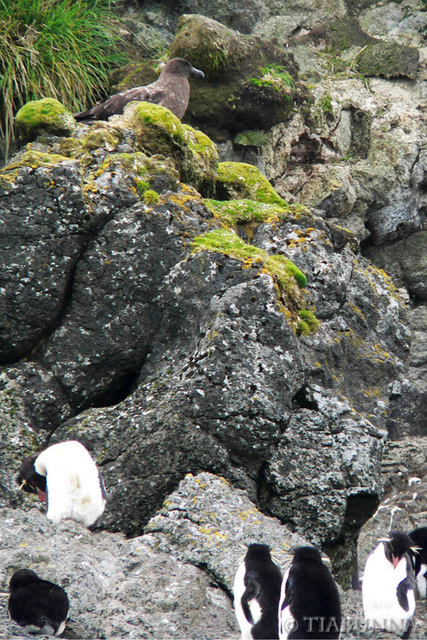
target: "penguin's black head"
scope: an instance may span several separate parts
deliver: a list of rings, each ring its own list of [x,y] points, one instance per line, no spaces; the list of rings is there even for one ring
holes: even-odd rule
[[[248,550],[245,557],[246,560],[251,559],[267,560],[271,560],[270,548],[268,545],[256,543],[253,543],[248,546]]]
[[[295,564],[301,562],[322,562],[321,555],[319,551],[316,548],[308,546],[303,546],[296,549],[294,553],[293,562]]]
[[[34,467],[34,463],[39,454],[34,454],[25,458],[20,468],[16,478],[17,483],[20,485],[20,489],[28,493],[38,493],[37,489],[42,492],[46,493],[46,477],[43,476],[37,473]]]
[[[34,571],[27,569],[20,569],[15,572],[12,576],[9,583],[9,589],[11,593],[15,590],[24,586],[30,583],[39,581],[41,580]]]
[[[423,548],[427,548],[427,527],[423,527],[415,529],[408,534],[409,536],[412,540],[414,542],[418,545]]]
[[[384,544],[386,558],[392,563],[395,568],[404,555],[413,547],[415,546],[413,540],[404,532],[397,530],[391,530],[388,534],[386,538],[382,540]]]

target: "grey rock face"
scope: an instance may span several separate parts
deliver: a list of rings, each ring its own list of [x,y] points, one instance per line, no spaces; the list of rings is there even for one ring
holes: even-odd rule
[[[401,379],[408,350],[404,308],[398,294],[386,277],[353,252],[356,248],[353,237],[305,210],[292,212],[279,223],[259,223],[254,230],[252,246],[291,258],[308,276],[306,299],[322,322],[317,332],[298,337],[287,318],[295,312],[280,301],[274,275],[259,262],[238,260],[222,253],[208,251],[192,254],[191,240],[218,225],[198,193],[188,186],[176,184],[176,173],[151,160],[149,178],[160,190],[157,203],[142,203],[137,187],[148,163],[132,146],[132,134],[118,121],[73,140],[45,143],[44,154],[59,148],[78,155],[85,178],[84,193],[90,194],[89,211],[98,213],[97,226],[83,236],[84,242],[71,276],[60,319],[37,348],[25,353],[30,360],[8,368],[5,375],[18,386],[25,423],[52,433],[49,442],[77,438],[89,449],[102,469],[110,500],[100,527],[137,535],[187,472],[210,471],[247,490],[260,504],[314,542],[352,545],[356,534],[352,509],[359,503],[358,524],[370,515],[381,491],[378,473],[391,380]],[[303,473],[288,470],[308,449],[313,433],[319,433],[318,457],[306,457]],[[65,161],[53,158],[47,172],[54,183]],[[9,461],[8,477],[15,473],[21,460]],[[69,199],[76,192],[78,209],[81,193],[71,181]],[[22,311],[31,317],[31,306],[23,295]],[[117,153],[119,140],[127,140],[127,153]],[[35,448],[29,432],[23,439],[24,447]],[[325,469],[320,492],[317,469]],[[312,525],[312,512],[319,511],[318,525]],[[74,149],[85,143],[84,155]],[[342,450],[331,457],[331,446]],[[303,433],[298,425],[301,418],[306,426]],[[25,166],[16,171],[28,175]],[[299,503],[294,507],[288,493]],[[31,406],[32,393],[37,401]]]
[[[24,502],[23,496],[19,495],[15,477],[19,467],[19,461],[29,455],[43,443],[43,436],[34,429],[32,425],[31,414],[27,409],[20,384],[5,372],[1,370],[0,375],[0,507],[10,505],[15,507],[22,506]]]
[[[0,287],[1,322],[0,355],[2,363],[16,361],[31,351],[58,323],[75,266],[96,220],[87,210],[84,202],[81,177],[75,160],[58,164],[53,178],[50,170],[42,166],[32,170],[29,166],[18,171],[11,190],[2,185],[0,247],[2,267]]]
[[[319,411],[304,409],[294,413],[285,432],[267,464],[266,478],[271,486],[272,496],[266,500],[268,509],[300,531],[304,530],[311,540],[320,545],[331,544],[338,532],[342,533],[349,501],[358,514],[359,522],[353,524],[355,533],[375,506],[379,488],[379,465],[385,434],[360,417],[344,402],[338,403],[322,394],[320,389],[313,388],[310,399],[314,408],[317,403]]]
[[[18,510],[3,509],[1,513],[0,536],[1,543],[0,558],[1,579],[0,586],[5,591],[12,573],[19,568],[32,568],[41,576],[63,586],[70,598],[70,618],[62,637],[67,638],[198,638],[202,637],[237,638],[238,634],[230,596],[224,590],[221,583],[190,562],[184,563],[168,549],[167,553],[161,551],[155,535],[151,534],[127,541],[121,535],[102,532],[93,534],[77,523],[67,521],[55,526],[37,509],[31,509],[28,513]],[[2,600],[0,638],[26,637],[19,628],[7,619]],[[242,499],[238,497],[235,506],[233,494],[229,490],[227,507],[211,501],[212,509],[238,509]],[[236,569],[242,548],[226,551],[231,570]],[[266,540],[270,539],[269,527],[274,537],[276,524],[259,514],[264,520],[264,535]]]
[[[356,541],[360,527],[376,510],[385,485],[389,502],[381,504],[361,541],[365,550],[391,519],[401,527],[423,522],[425,515],[425,271],[424,231],[426,198],[425,125],[418,85],[375,78],[367,84],[354,74],[359,47],[343,51],[347,72],[331,78],[331,62],[313,52],[323,52],[321,29],[318,48],[294,36],[291,45],[304,77],[312,84],[313,100],[302,106],[296,103],[290,120],[262,134],[266,141],[250,150],[282,196],[295,204],[265,218],[227,224],[212,213],[196,190],[204,180],[200,164],[185,173],[178,163],[141,153],[131,123],[120,119],[92,129],[78,128],[75,138],[43,138],[17,157],[1,177],[0,250],[2,254],[0,341],[0,506],[4,507],[1,529],[0,573],[3,589],[13,569],[24,563],[66,587],[74,601],[68,637],[238,638],[229,594],[236,565],[250,541],[264,541],[287,560],[293,544],[314,543],[327,550],[343,587],[354,579]],[[18,495],[14,477],[23,457],[51,443],[70,438],[77,438],[91,451],[105,478],[109,499],[104,516],[93,534],[73,523],[50,524],[28,496]],[[296,30],[303,32],[346,15],[350,2],[299,2],[254,2],[252,15],[233,6],[235,26],[267,36],[284,25],[278,47]],[[288,305],[267,259],[284,255],[303,271],[308,281],[299,298],[305,309]],[[249,244],[240,260],[226,247],[193,253],[193,239],[225,224]],[[162,20],[158,3],[143,3],[152,29],[173,28],[176,12],[170,3],[167,20]],[[217,20],[226,4],[186,2],[185,11],[209,10]],[[410,313],[413,335],[411,352],[406,296],[379,267],[384,267],[415,301]],[[315,315],[296,332],[294,319],[301,310]],[[359,598],[344,601],[350,615],[361,615]],[[6,637],[20,632],[7,623],[0,631]],[[374,3],[362,1],[356,4],[366,16]],[[387,427],[392,438],[383,454]],[[130,541],[107,529],[137,537]]]
[[[388,246],[375,250],[371,250],[368,255],[372,256],[378,265],[392,275],[396,281],[404,285],[408,290],[412,294],[423,301],[427,299],[427,260],[426,256],[427,236],[427,231],[419,231],[408,237]]]
[[[114,220],[107,224],[88,247],[76,270],[73,285],[73,297],[61,324],[61,329],[42,345],[36,356],[39,361],[61,378],[70,394],[81,406],[106,393],[113,385],[120,386],[130,374],[139,371],[146,357],[153,334],[160,321],[160,313],[154,302],[161,282],[172,266],[185,255],[188,236],[195,235],[203,230],[203,208],[187,217],[185,226],[174,218],[174,206],[149,208],[140,203],[115,214]],[[77,368],[70,364],[76,354],[76,342],[80,344]],[[121,369],[120,379],[115,373]]]
[[[234,490],[224,479],[203,473],[194,477],[189,475],[180,484],[179,489],[170,496],[159,514],[149,524],[145,535],[127,541],[122,535],[103,532],[92,533],[79,524],[68,521],[53,526],[36,507],[26,513],[20,510],[2,509],[0,527],[0,588],[4,591],[13,572],[20,568],[32,568],[40,575],[64,587],[70,599],[70,618],[62,638],[202,638],[238,638],[237,624],[232,607],[231,591],[235,573],[248,544],[256,539],[270,545],[279,565],[283,567],[289,562],[293,548],[305,543],[303,539],[291,533],[277,521],[260,513],[243,492]],[[19,628],[2,616],[0,638],[20,637]]]
[[[405,438],[405,436],[427,436],[427,390],[426,385],[427,377],[426,373],[427,363],[427,306],[423,304],[410,311],[409,318],[411,323],[412,337],[410,358],[406,381],[403,386],[397,385],[394,396],[391,400],[389,417],[387,423],[387,427],[391,437],[395,439]]]
[[[280,567],[285,567],[291,560],[294,549],[307,543],[302,537],[292,533],[275,519],[264,516],[256,509],[244,492],[233,490],[227,481],[207,473],[201,473],[194,477],[189,475],[181,482],[177,490],[168,497],[159,513],[151,519],[146,528],[158,549],[175,555],[184,562],[203,566],[231,592],[237,566],[246,552],[246,547],[255,541],[269,546]],[[216,509],[215,505],[224,505]]]

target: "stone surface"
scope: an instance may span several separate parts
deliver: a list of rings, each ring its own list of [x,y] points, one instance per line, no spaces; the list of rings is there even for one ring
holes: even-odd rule
[[[410,435],[415,436],[427,436],[427,389],[426,385],[427,379],[426,373],[427,361],[427,306],[423,304],[414,308],[409,315],[412,334],[412,341],[409,367],[406,380],[402,386],[397,385],[390,406],[390,413],[387,424],[388,431],[393,439],[400,439]]]
[[[243,491],[235,491],[225,480],[206,473],[202,473],[195,476],[188,475],[180,484],[177,490],[168,497],[159,513],[147,524],[146,533],[152,535],[157,549],[175,555],[183,562],[204,566],[208,572],[223,584],[232,593],[236,567],[247,546],[254,542],[268,545],[281,568],[288,565],[296,547],[307,544],[302,537],[292,533],[275,519],[264,516],[254,506]],[[215,505],[228,504],[226,508],[214,509]]]
[[[204,71],[207,81],[194,86],[187,116],[191,123],[201,127],[215,139],[222,138],[225,132],[259,128],[267,128],[288,118],[300,89],[296,84],[297,69],[292,56],[274,41],[241,34],[216,21],[197,15],[188,14],[180,18],[177,35],[170,46],[170,55],[177,57],[185,57]]]
[[[427,259],[426,255],[427,237],[427,231],[423,230],[413,234],[406,238],[385,247],[370,250],[367,254],[374,258],[378,265],[389,273],[394,277],[395,281],[403,285],[409,292],[409,293],[423,301],[427,300]]]
[[[39,509],[33,508],[26,513],[20,510],[2,509],[0,529],[0,561],[1,575],[0,588],[5,591],[12,573],[19,568],[30,568],[43,577],[63,586],[70,598],[70,616],[63,637],[68,639],[79,638],[199,638],[208,636],[218,638],[238,638],[237,623],[233,612],[229,580],[214,578],[214,573],[221,576],[221,562],[226,565],[231,575],[236,570],[246,541],[252,538],[249,532],[241,532],[241,543],[237,537],[225,553],[209,554],[206,548],[199,549],[199,557],[184,561],[178,557],[183,548],[178,543],[175,554],[170,546],[164,551],[164,535],[152,533],[128,541],[121,535],[102,532],[92,533],[77,523],[66,521],[56,525],[51,524]],[[205,525],[218,527],[218,539],[222,540],[247,517],[253,520],[260,518],[263,524],[259,531],[267,543],[285,544],[279,534],[283,528],[278,523],[264,516],[244,497],[223,486],[223,480],[202,476],[194,482],[208,482],[210,486],[210,511],[205,519]],[[19,628],[7,619],[5,601],[2,596],[0,638],[28,637],[19,632]],[[221,513],[225,521],[219,527],[216,512]],[[191,495],[181,505],[191,509]],[[213,573],[199,567],[208,564],[209,559]],[[186,495],[185,483],[181,493]],[[221,504],[226,498],[227,506]]]
[[[240,637],[232,606],[231,592],[233,577],[248,544],[255,540],[269,545],[278,564],[284,570],[295,547],[305,542],[277,521],[260,513],[244,492],[233,489],[224,479],[205,473],[194,476],[187,476],[176,491],[168,497],[158,515],[151,520],[144,535],[128,540],[121,535],[104,532],[91,532],[77,523],[66,521],[53,526],[35,504],[29,511],[2,508],[0,525],[0,587],[3,593],[0,603],[0,638],[26,638],[19,627],[7,619],[5,594],[10,576],[17,568],[30,567],[40,575],[64,587],[70,599],[70,617],[62,636],[65,640],[100,638],[171,638],[193,639],[210,637],[236,640]],[[343,638],[393,637],[387,634],[365,632],[360,592],[341,592],[345,628]],[[424,637],[425,605],[419,602],[414,635],[416,639]]]
[[[408,353],[408,337],[403,303],[389,279],[357,254],[357,243],[349,232],[338,228],[302,207],[288,207],[256,169],[247,165],[244,177],[237,171],[233,185],[243,181],[244,191],[232,191],[216,197],[251,197],[278,207],[272,216],[260,215],[254,203],[241,223],[211,210],[191,185],[180,183],[169,161],[140,153],[137,127],[125,116],[93,129],[81,127],[76,138],[45,140],[4,171],[4,189],[13,205],[14,183],[24,174],[36,180],[40,171],[52,181],[41,185],[48,192],[65,163],[79,169],[79,189],[71,179],[69,193],[58,200],[79,207],[83,199],[92,226],[81,228],[82,244],[71,272],[64,274],[64,299],[56,324],[45,327],[45,336],[34,345],[28,338],[27,362],[6,369],[7,380],[13,380],[25,411],[21,420],[51,433],[49,442],[75,437],[85,444],[101,466],[111,501],[100,527],[137,535],[186,473],[204,470],[220,474],[258,499],[263,508],[285,520],[311,541],[346,549],[345,573],[349,574],[357,526],[373,511],[380,495],[379,466],[391,383],[401,382]],[[299,504],[298,514],[279,498],[289,490],[288,466],[307,449],[295,425],[303,415],[309,431],[320,431],[323,444],[316,459],[308,458],[304,473],[292,477],[293,496],[311,496]],[[231,224],[232,233],[223,236],[224,246],[195,251],[192,241],[209,230]],[[342,452],[333,461],[336,474],[319,494],[316,470],[330,465],[329,446],[339,443]],[[293,277],[277,271],[278,259],[290,259],[307,290],[298,292]],[[247,240],[236,254],[226,246],[238,233]],[[22,295],[22,318],[34,317],[25,289]],[[32,173],[27,170],[34,153],[41,164]],[[17,297],[13,277],[9,278],[6,292]],[[315,528],[311,522],[313,509],[322,513]],[[64,229],[66,241],[74,241],[74,230]],[[21,217],[28,210],[19,193]],[[35,278],[38,271],[38,253],[33,253]],[[15,231],[19,240],[20,229],[9,228],[8,243]],[[39,400],[31,407],[29,400],[33,392]],[[32,206],[32,191],[27,191],[28,206]],[[42,285],[28,283],[27,292]],[[357,519],[351,512],[360,505]],[[20,460],[10,459],[16,470]]]
[[[79,126],[67,137],[42,135],[17,154],[0,176],[0,247],[3,269],[0,279],[0,434],[0,502],[5,515],[0,558],[3,589],[15,562],[26,561],[65,585],[74,571],[80,580],[70,585],[74,606],[67,637],[239,637],[229,598],[233,571],[244,550],[241,545],[259,538],[276,548],[299,534],[328,553],[341,588],[357,585],[367,552],[392,521],[403,529],[425,523],[425,332],[426,91],[425,8],[421,0],[401,2],[306,0],[250,0],[249,11],[239,3],[186,0],[178,5],[148,1],[127,6],[128,19],[151,38],[146,47],[156,55],[175,38],[180,9],[187,13],[175,43],[185,55],[189,24],[215,28],[211,42],[225,56],[214,59],[223,75],[233,71],[232,87],[246,86],[237,103],[221,93],[215,71],[195,88],[187,116],[202,132],[183,126],[182,145],[145,142],[134,124],[121,117],[89,127]],[[80,439],[94,455],[105,477],[110,502],[94,534],[67,522],[54,529],[28,495],[18,495],[14,477],[23,456],[52,442],[72,437]],[[260,204],[257,190],[238,179],[208,202],[217,173],[215,147],[203,137],[212,123],[221,143],[221,160],[254,164],[269,181],[275,204]],[[403,51],[412,46],[420,60],[407,71],[412,78],[361,77],[357,67],[367,46]],[[269,62],[288,66],[296,87],[280,118],[272,96],[277,78],[253,52],[257,41]],[[344,614],[361,621],[360,594],[343,592]],[[276,267],[288,259],[307,280],[302,290]],[[425,636],[425,608],[420,602],[413,638]],[[347,627],[342,637],[383,637],[357,626],[353,634]],[[205,234],[214,231],[223,244],[207,245]],[[0,636],[20,633],[5,621]],[[361,528],[358,571],[356,562],[357,538]],[[130,542],[114,531],[139,536]],[[144,74],[153,70],[153,61],[146,60]],[[227,57],[227,47],[242,58]],[[139,77],[133,66],[128,81]]]

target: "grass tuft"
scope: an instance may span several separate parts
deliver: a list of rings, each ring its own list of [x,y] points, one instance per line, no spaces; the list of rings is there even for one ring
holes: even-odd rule
[[[118,48],[120,38],[112,29],[113,16],[110,9],[115,0],[0,0],[0,93],[3,98],[0,108],[0,133],[5,137],[7,148],[14,135],[14,115],[19,108],[28,101],[48,97],[55,97],[72,111],[78,111],[99,98],[107,82],[109,71],[126,60]]]

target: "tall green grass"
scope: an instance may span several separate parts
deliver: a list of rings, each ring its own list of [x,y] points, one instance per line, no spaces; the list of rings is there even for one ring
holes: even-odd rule
[[[106,85],[109,71],[125,61],[119,50],[120,38],[113,29],[112,0],[0,0],[0,98],[0,132],[6,139],[8,146],[13,134],[13,120],[15,112],[27,101],[47,97],[55,97],[73,111],[78,111],[99,97],[101,87]]]

